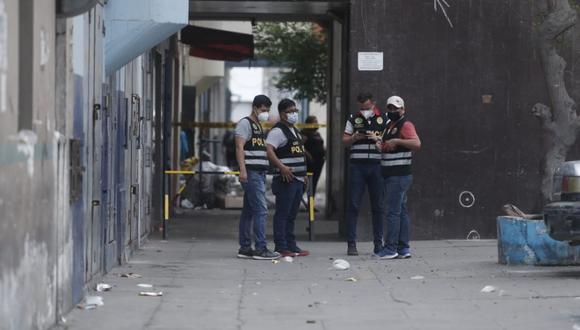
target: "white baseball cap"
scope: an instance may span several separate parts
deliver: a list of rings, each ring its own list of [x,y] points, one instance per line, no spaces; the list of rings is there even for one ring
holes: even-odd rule
[[[404,102],[402,98],[398,96],[392,96],[387,99],[387,107],[390,105],[392,105],[398,108],[404,108]]]

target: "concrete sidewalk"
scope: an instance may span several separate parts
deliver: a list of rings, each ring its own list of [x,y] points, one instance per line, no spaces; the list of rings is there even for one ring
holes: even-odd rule
[[[215,238],[207,239],[192,238],[183,233],[168,241],[151,238],[127,265],[115,268],[102,281],[114,286],[112,291],[99,293],[104,299],[104,305],[93,310],[74,310],[66,318],[65,328],[72,329],[364,329],[573,329],[580,328],[580,281],[580,267],[518,267],[498,265],[496,240],[464,241],[421,241],[412,243],[413,258],[406,260],[378,260],[370,255],[372,243],[359,243],[360,257],[346,257],[346,245],[341,242],[303,242],[300,247],[310,250],[313,255],[275,264],[269,261],[242,260],[235,257],[238,246],[236,240]],[[142,297],[137,294],[145,290],[136,286],[140,283],[153,284],[156,291],[163,291],[163,297]],[[332,269],[332,259],[343,258],[351,263],[351,270],[341,271]],[[120,273],[139,273],[143,278],[133,279],[119,277]],[[496,291],[489,293],[480,292],[487,285],[494,285]],[[346,281],[353,276],[357,282]]]

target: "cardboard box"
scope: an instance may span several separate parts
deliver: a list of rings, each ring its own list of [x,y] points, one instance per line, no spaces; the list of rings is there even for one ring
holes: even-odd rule
[[[220,195],[216,195],[216,206],[217,206],[223,209],[239,209],[243,208],[243,196]]]

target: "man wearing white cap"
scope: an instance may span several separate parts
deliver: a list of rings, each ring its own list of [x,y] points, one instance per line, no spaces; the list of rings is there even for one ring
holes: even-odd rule
[[[390,96],[387,101],[387,116],[390,120],[381,141],[376,143],[377,147],[382,153],[381,170],[384,181],[386,200],[386,217],[387,233],[385,241],[385,247],[375,255],[382,259],[411,258],[409,243],[409,218],[406,205],[407,197],[407,192],[412,182],[411,166],[412,162],[412,151],[420,149],[421,143],[414,126],[405,116],[406,111],[403,99],[398,96]]]

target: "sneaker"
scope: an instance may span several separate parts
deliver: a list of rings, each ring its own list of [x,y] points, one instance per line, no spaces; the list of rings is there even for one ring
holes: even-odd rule
[[[355,244],[348,244],[347,253],[347,255],[352,256],[357,256],[359,254],[357,248]]]
[[[285,256],[295,257],[296,255],[297,254],[289,250],[285,250],[275,249],[275,252],[280,254],[281,257],[287,257]]]
[[[394,259],[398,257],[400,255],[396,252],[394,252],[388,249],[389,248],[384,248],[383,250],[376,254],[375,255],[381,259]]]
[[[248,259],[252,259],[254,255],[255,251],[252,249],[248,247],[243,247],[239,249],[237,256],[237,258]]]
[[[295,255],[296,256],[306,256],[310,255],[309,251],[307,250],[303,250],[298,247],[294,247],[296,248],[292,248],[291,250]]]
[[[373,253],[376,255],[377,254],[384,248],[382,244],[375,244],[374,246]]]
[[[253,259],[260,260],[272,260],[277,259],[281,257],[280,253],[271,251],[266,248],[260,251],[255,251],[253,255]]]
[[[401,259],[406,259],[411,258],[411,254],[409,249],[401,249],[398,253],[398,258]]]

